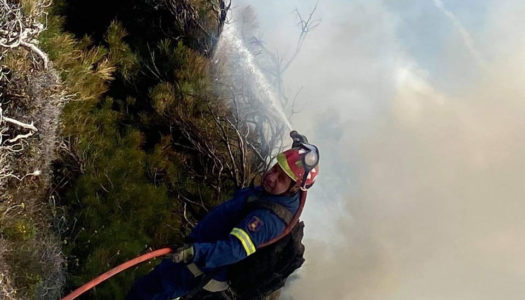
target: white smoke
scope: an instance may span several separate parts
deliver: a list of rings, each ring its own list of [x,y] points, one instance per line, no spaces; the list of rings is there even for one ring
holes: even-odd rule
[[[480,53],[474,45],[474,41],[470,34],[465,28],[461,22],[454,13],[449,10],[445,9],[443,2],[440,0],[433,0],[435,7],[439,9],[447,18],[449,18],[453,25],[458,30],[462,37],[463,41],[465,45],[476,61],[481,67],[485,67],[486,64]]]
[[[523,217],[525,186],[521,183],[525,166],[525,141],[521,136],[525,129],[525,24],[522,20],[525,8],[521,1],[466,1],[473,6],[486,6],[486,13],[478,16],[478,26],[465,29],[462,19],[469,10],[456,8],[467,3],[435,2],[404,1],[394,2],[372,1],[321,1],[318,12],[323,23],[307,37],[303,50],[285,75],[291,91],[303,86],[300,105],[303,109],[291,123],[319,146],[321,154],[321,175],[310,193],[305,211],[307,261],[287,290],[287,296],[297,299],[520,299],[525,293],[525,221]],[[290,4],[273,0],[260,3],[251,1],[257,12],[270,8],[259,21],[265,36],[274,41],[273,47],[287,47],[296,36]],[[432,47],[430,53],[414,53],[428,37],[415,34],[424,31],[439,43],[440,49]],[[466,49],[483,68],[470,64],[461,52]],[[402,26],[409,15],[415,27],[413,31]],[[303,11],[313,6],[311,2],[295,2]],[[272,34],[276,31],[289,39],[279,40]],[[428,18],[433,18],[434,27],[416,28],[428,25]],[[461,76],[469,72],[480,73],[475,76]],[[447,89],[450,85],[460,86],[456,89]]]

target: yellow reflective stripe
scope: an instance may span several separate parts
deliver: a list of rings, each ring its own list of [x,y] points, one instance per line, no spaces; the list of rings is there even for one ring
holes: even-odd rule
[[[233,235],[239,239],[243,246],[248,256],[254,253],[255,253],[256,249],[249,235],[243,230],[239,228],[233,228],[233,230],[229,234]]]
[[[298,179],[296,175],[294,173],[289,165],[285,155],[282,153],[281,153],[277,155],[277,159],[278,163],[281,168],[292,180],[297,181],[298,181]]]

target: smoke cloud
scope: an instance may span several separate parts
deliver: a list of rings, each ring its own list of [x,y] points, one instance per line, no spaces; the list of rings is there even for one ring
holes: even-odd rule
[[[285,81],[291,94],[302,88],[298,105],[300,111],[292,120],[293,126],[319,146],[321,153],[321,175],[310,193],[303,217],[306,227],[307,262],[287,286],[284,299],[522,299],[525,294],[525,186],[523,177],[525,168],[525,84],[525,25],[522,21],[525,6],[519,1],[463,1],[459,4],[448,1],[320,1],[316,15],[322,19],[322,24],[309,34],[299,55],[287,72]],[[306,13],[316,3],[311,1],[274,1],[242,1],[253,6],[258,14],[261,34],[271,48],[278,49],[283,55],[292,51],[297,33],[293,12],[294,7]]]
[[[452,23],[457,29],[460,33],[462,37],[464,43],[466,47],[471,54],[476,60],[480,66],[484,66],[485,64],[484,60],[483,60],[481,55],[474,45],[473,39],[470,34],[465,28],[455,14],[449,10],[445,8],[443,2],[440,0],[433,0],[435,7],[439,9],[446,16],[450,19]]]

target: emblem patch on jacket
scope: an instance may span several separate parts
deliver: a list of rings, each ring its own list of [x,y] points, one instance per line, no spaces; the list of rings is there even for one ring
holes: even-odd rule
[[[261,219],[256,216],[253,216],[250,220],[248,224],[248,227],[249,231],[255,232],[259,230],[264,223],[263,223]]]

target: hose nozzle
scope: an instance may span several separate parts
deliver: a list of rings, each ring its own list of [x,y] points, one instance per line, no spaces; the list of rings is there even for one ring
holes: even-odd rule
[[[300,134],[295,130],[294,130],[290,132],[290,137],[291,137],[293,141],[292,148],[300,147],[300,146],[304,144],[308,144],[308,140],[306,137],[306,136]]]

